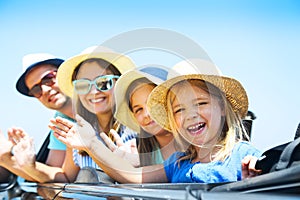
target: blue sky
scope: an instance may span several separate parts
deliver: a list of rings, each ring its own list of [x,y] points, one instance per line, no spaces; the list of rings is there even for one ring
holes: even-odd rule
[[[0,129],[5,133],[10,126],[21,126],[36,139],[38,147],[48,131],[47,125],[54,112],[44,108],[37,100],[23,96],[15,90],[15,83],[22,70],[22,57],[29,53],[48,52],[66,59],[80,52],[87,47],[100,44],[114,36],[132,30],[152,27],[170,30],[180,33],[191,39],[201,46],[220,69],[224,75],[233,77],[241,81],[248,93],[250,103],[249,108],[256,114],[257,118],[254,122],[252,136],[253,143],[262,150],[274,145],[291,140],[300,120],[300,95],[299,90],[300,58],[300,2],[296,0],[245,0],[241,1],[235,0],[184,0],[118,1],[114,0],[108,1],[89,0],[85,1],[57,0],[47,1],[29,0],[25,1],[15,0],[1,0],[0,5],[0,17],[1,31],[0,35],[1,71],[0,76],[2,96],[0,111],[1,115]]]

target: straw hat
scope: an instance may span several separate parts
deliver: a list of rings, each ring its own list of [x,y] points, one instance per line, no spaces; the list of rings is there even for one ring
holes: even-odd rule
[[[23,72],[17,81],[16,86],[17,91],[26,96],[33,97],[33,95],[29,94],[29,89],[27,86],[25,82],[26,75],[34,68],[44,64],[50,64],[54,66],[59,67],[62,63],[65,60],[56,57],[56,56],[46,53],[35,53],[33,54],[28,54],[24,56],[22,60],[22,64]]]
[[[79,54],[68,59],[64,62],[63,63],[58,70],[57,77],[59,86],[62,92],[68,96],[72,98],[73,98],[73,87],[72,78],[74,71],[79,64],[84,61],[88,59],[95,58],[99,58],[108,61],[108,62],[113,64],[121,73],[122,74],[127,71],[131,69],[135,68],[135,65],[131,59],[126,56],[112,51],[112,50],[102,46],[93,46],[86,49],[82,52]]]
[[[171,131],[170,125],[168,120],[167,107],[167,95],[170,88],[180,81],[194,79],[198,80],[202,80],[211,84],[215,86],[221,90],[225,95],[227,99],[230,103],[234,111],[236,112],[243,118],[246,114],[248,110],[248,98],[245,90],[239,81],[232,78],[227,77],[214,73],[219,71],[210,71],[206,74],[202,74],[196,73],[198,71],[202,71],[201,65],[197,65],[195,69],[196,69],[194,74],[177,74],[177,76],[172,77],[163,83],[157,86],[151,93],[148,99],[147,106],[149,110],[151,117],[159,124],[167,130]],[[188,61],[185,61],[180,64],[186,64]],[[176,65],[178,68],[181,65]]]
[[[145,67],[129,71],[122,75],[121,76],[116,83],[114,92],[115,96],[116,107],[115,118],[122,124],[139,133],[140,131],[140,127],[133,114],[129,108],[128,99],[126,99],[126,95],[128,87],[136,80],[140,79],[141,78],[146,78],[157,85],[161,83],[166,80],[168,72],[168,70],[170,69],[159,66],[160,67],[154,67],[150,66],[152,67]]]

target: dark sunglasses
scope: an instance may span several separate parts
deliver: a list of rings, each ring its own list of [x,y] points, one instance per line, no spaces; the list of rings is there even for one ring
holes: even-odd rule
[[[29,90],[29,94],[32,95],[37,98],[41,97],[43,92],[41,87],[42,85],[51,86],[55,84],[56,80],[56,75],[57,71],[55,70],[53,71],[51,71],[42,78],[40,82],[36,84]]]
[[[113,79],[118,79],[119,77],[120,76],[112,75],[102,75],[97,77],[93,80],[83,79],[74,80],[73,82],[74,88],[77,94],[85,94],[89,93],[92,86],[93,85],[100,91],[107,91],[114,87],[114,83]]]

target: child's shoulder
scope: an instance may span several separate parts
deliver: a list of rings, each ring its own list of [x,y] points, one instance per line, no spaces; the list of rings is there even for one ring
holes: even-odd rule
[[[249,148],[254,147],[253,144],[247,141],[240,141],[236,143],[235,148]]]
[[[166,164],[167,163],[174,163],[175,162],[180,158],[185,155],[187,155],[183,152],[177,152],[179,151],[175,152],[166,160],[165,161],[164,163]]]
[[[241,141],[237,142],[233,150],[233,152],[238,152],[239,154],[243,154],[250,155],[259,156],[261,155],[261,151],[256,148],[252,143],[245,141]]]

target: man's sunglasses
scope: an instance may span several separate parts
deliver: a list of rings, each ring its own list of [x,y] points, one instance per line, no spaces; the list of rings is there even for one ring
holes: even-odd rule
[[[40,82],[36,84],[29,90],[29,94],[32,95],[37,98],[41,97],[43,93],[42,88],[41,86],[43,85],[50,86],[54,85],[56,81],[56,75],[57,71],[56,70],[52,70],[54,71],[51,71],[42,78]]]
[[[74,88],[77,94],[85,94],[89,93],[92,86],[93,85],[100,91],[107,91],[114,87],[114,83],[113,79],[118,79],[119,77],[120,76],[112,75],[102,75],[97,77],[93,80],[84,79],[74,80],[73,82]]]

